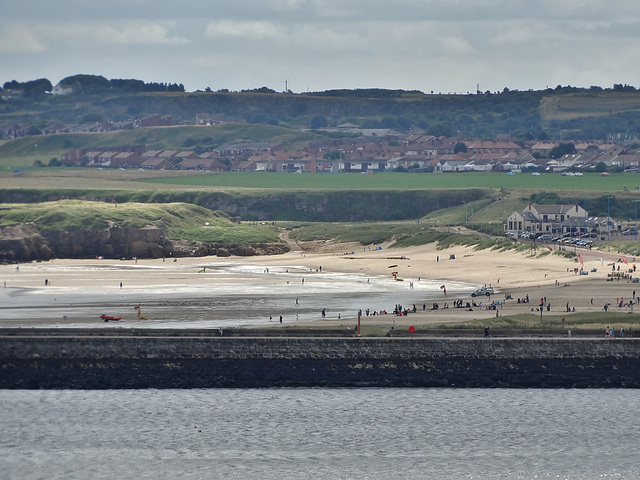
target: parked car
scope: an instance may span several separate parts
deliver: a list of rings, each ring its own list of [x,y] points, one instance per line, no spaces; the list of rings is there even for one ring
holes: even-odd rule
[[[537,240],[542,242],[543,241],[550,241],[554,238],[549,234],[543,234],[539,236],[538,236]]]
[[[494,294],[494,289],[490,287],[482,287],[471,294],[472,297],[483,296],[489,296],[493,294]]]

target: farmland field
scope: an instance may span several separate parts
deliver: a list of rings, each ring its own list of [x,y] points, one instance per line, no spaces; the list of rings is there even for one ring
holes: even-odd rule
[[[417,174],[395,173],[361,174],[354,173],[322,174],[241,173],[236,172],[214,174],[157,178],[141,180],[145,183],[207,187],[224,187],[276,189],[323,189],[327,190],[360,189],[379,189],[401,190],[424,189],[479,188],[569,191],[613,192],[640,188],[640,176],[633,174],[613,174],[608,177],[601,177],[598,173],[586,174],[581,177],[566,177],[559,174],[543,174],[537,177],[522,172],[509,177],[503,173],[471,173]]]

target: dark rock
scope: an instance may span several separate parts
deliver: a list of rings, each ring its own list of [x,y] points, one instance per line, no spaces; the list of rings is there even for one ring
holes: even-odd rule
[[[52,258],[53,254],[51,250],[42,236],[33,225],[14,225],[10,226],[0,227],[0,261],[14,261],[19,262],[30,261],[35,259],[48,260]]]
[[[106,258],[156,258],[172,256],[177,257],[200,257],[210,255],[225,257],[233,255],[241,256],[272,255],[289,252],[288,244],[259,244],[225,245],[207,242],[169,241],[166,237],[166,228],[150,225],[141,228],[123,228],[116,226],[101,230],[55,231],[40,233],[34,225],[17,225],[15,226],[0,227],[0,261],[21,262],[37,260],[48,260],[54,257],[63,258],[95,258],[99,256]]]

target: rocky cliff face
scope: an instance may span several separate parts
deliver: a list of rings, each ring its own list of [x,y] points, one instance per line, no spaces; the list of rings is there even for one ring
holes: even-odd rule
[[[127,228],[113,227],[101,230],[60,231],[40,233],[34,225],[17,225],[15,226],[0,227],[0,261],[13,262],[20,262],[38,260],[48,260],[54,257],[61,258],[94,258],[100,256],[107,258],[157,258],[171,256],[177,257],[214,255],[223,256],[237,255],[242,256],[279,254],[289,251],[287,244],[224,245],[211,243],[191,242],[173,242],[166,238],[165,228],[149,225],[142,228]]]
[[[24,261],[37,259],[48,260],[54,256],[46,241],[33,225],[14,225],[12,226],[0,227],[0,261]]]
[[[70,232],[64,231],[49,232],[44,235],[47,242],[56,257],[67,258],[89,258],[99,256],[110,258],[125,258],[129,257],[146,258],[156,258],[169,255],[173,250],[172,243],[166,237],[164,229],[150,225],[140,228],[127,228],[113,227],[102,230],[82,230]]]

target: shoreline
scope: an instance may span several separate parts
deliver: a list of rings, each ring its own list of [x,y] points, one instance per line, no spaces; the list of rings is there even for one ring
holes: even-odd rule
[[[268,309],[288,308],[283,326],[346,327],[355,324],[357,309],[332,313],[332,318],[323,320],[319,308],[312,310],[303,303],[322,295],[329,296],[338,310],[342,298],[347,299],[354,288],[370,301],[372,309],[393,310],[393,303],[384,306],[375,304],[376,290],[367,297],[368,286],[336,283],[342,291],[331,293],[313,289],[319,285],[319,279],[335,275],[355,275],[353,282],[375,280],[375,284],[410,300],[409,309],[415,302],[418,311],[405,317],[390,315],[362,315],[362,326],[393,325],[399,327],[465,322],[494,318],[497,310],[484,310],[487,301],[506,300],[498,308],[498,315],[507,316],[536,312],[541,298],[546,298],[550,308],[543,315],[571,315],[566,306],[577,313],[602,312],[605,304],[610,303],[612,311],[636,315],[639,310],[628,307],[617,308],[617,299],[640,295],[640,285],[624,280],[605,281],[613,266],[621,272],[633,269],[633,258],[624,265],[619,255],[593,251],[578,251],[584,264],[556,255],[534,256],[513,251],[502,252],[458,246],[439,251],[434,244],[399,249],[364,247],[353,244],[333,245],[327,242],[310,251],[292,251],[283,255],[252,257],[206,257],[141,260],[59,260],[0,266],[0,297],[20,291],[28,292],[23,305],[15,308],[33,309],[31,318],[50,326],[65,327],[79,319],[73,313],[79,306],[69,305],[68,318],[45,316],[39,319],[33,300],[50,294],[53,306],[56,292],[73,293],[83,299],[83,290],[95,291],[93,305],[98,316],[106,308],[122,308],[128,316],[122,327],[154,327],[154,321],[171,314],[171,308],[197,309],[199,305],[211,305],[205,293],[222,285],[229,286],[234,296],[251,298],[241,308],[251,309],[251,301],[264,311],[260,326],[279,328],[280,322],[267,322]],[[145,306],[144,313],[152,312],[147,323],[139,322],[132,309],[148,290],[165,289],[167,298]],[[455,299],[471,302],[470,289],[484,285],[495,287],[497,293],[488,299],[475,299],[476,303],[483,302],[483,308],[451,308]],[[451,282],[460,282],[468,286],[452,294]],[[441,292],[424,287],[426,281],[444,286]],[[290,308],[298,297],[302,300],[299,310]],[[517,303],[517,299],[529,295],[529,304]],[[304,319],[296,321],[293,312],[300,311]],[[583,268],[589,274],[578,275],[575,268]],[[0,327],[15,326],[4,321],[0,319]],[[439,303],[440,309],[431,311],[432,303]],[[395,281],[391,275],[392,270],[403,282]],[[232,271],[221,269],[226,265],[234,266]],[[363,313],[370,305],[362,305]]]

